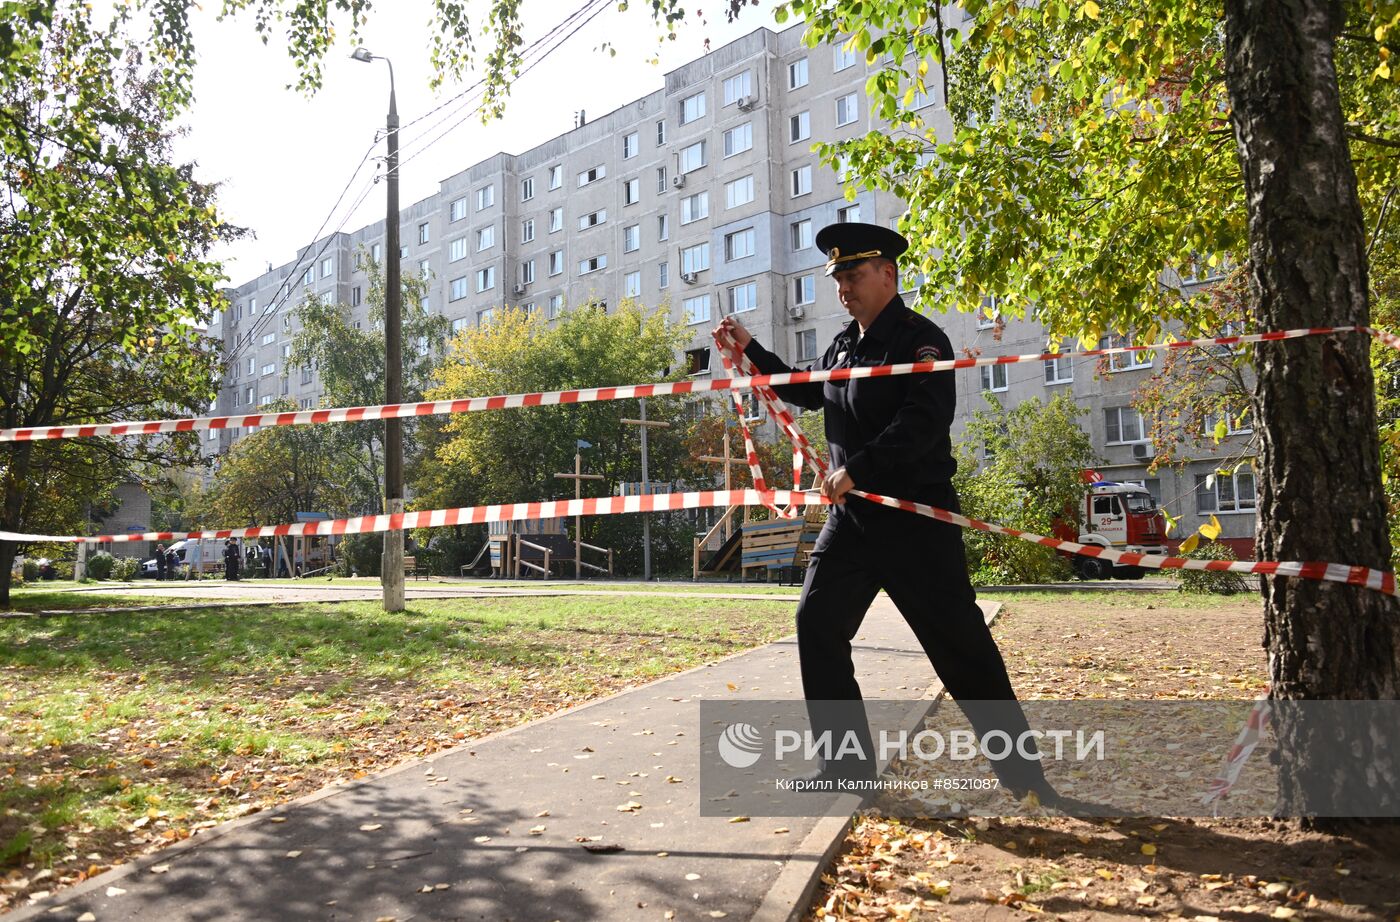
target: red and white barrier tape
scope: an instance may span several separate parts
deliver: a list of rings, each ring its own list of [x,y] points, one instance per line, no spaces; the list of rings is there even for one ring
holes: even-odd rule
[[[1261,740],[1264,727],[1268,725],[1271,709],[1267,697],[1256,701],[1241,732],[1227,755],[1220,772],[1199,799],[1203,805],[1214,805],[1218,816],[1219,802],[1225,798],[1238,781],[1246,762]]]
[[[1326,328],[1310,328],[1099,349],[1065,353],[1046,353],[973,358],[732,378],[607,387],[331,409],[100,424],[0,429],[0,442],[152,434],[200,430],[348,422],[472,412],[520,407],[561,405],[621,399],[688,394],[954,370],[962,368],[1070,358],[1096,357],[1153,350],[1243,344],[1362,331],[1400,350],[1400,337],[1368,327],[1343,326]]]

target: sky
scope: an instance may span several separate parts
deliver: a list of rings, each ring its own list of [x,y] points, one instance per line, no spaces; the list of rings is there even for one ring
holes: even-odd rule
[[[217,249],[233,286],[295,258],[298,249],[311,243],[371,144],[373,151],[324,234],[348,216],[342,228],[348,232],[383,217],[384,184],[375,184],[352,213],[348,210],[382,165],[383,141],[374,143],[387,115],[388,75],[384,62],[362,63],[349,59],[353,47],[343,39],[327,55],[323,89],[309,97],[293,88],[295,68],[275,35],[266,46],[258,38],[249,15],[216,22],[216,2],[193,15],[198,50],[194,104],[186,122],[189,130],[176,149],[182,158],[197,162],[199,178],[220,183],[219,206],[225,221],[250,229],[255,236]],[[442,180],[499,151],[519,153],[571,129],[579,108],[592,120],[663,86],[665,72],[704,55],[706,38],[714,49],[763,26],[776,30],[770,0],[748,8],[736,23],[725,22],[722,0],[715,0],[714,16],[694,14],[679,26],[677,41],[658,44],[660,30],[647,13],[650,3],[633,1],[631,10],[619,11],[614,2],[514,84],[504,119],[483,126],[479,118],[457,114],[427,132],[450,108],[401,131],[401,206],[433,194]],[[430,90],[429,36],[430,0],[380,0],[360,38],[365,47],[392,60],[401,122],[408,122],[463,91],[459,84]],[[524,41],[542,36],[581,5],[582,0],[523,0]],[[416,149],[450,128],[442,139],[410,160]],[[599,48],[606,41],[618,49],[614,57]],[[476,2],[471,9],[478,16],[486,4]]]

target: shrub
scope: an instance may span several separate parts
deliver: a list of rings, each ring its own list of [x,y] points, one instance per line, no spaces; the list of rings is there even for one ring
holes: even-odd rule
[[[112,572],[112,579],[123,581],[129,581],[135,578],[140,571],[140,562],[137,558],[123,557],[115,560]]]
[[[24,582],[36,582],[39,578],[39,567],[37,561],[30,559],[25,559],[22,564],[22,578]]]
[[[92,555],[87,562],[87,575],[96,580],[107,580],[111,577],[115,564],[115,559],[110,553],[103,551]]]
[[[379,576],[384,536],[379,533],[346,536],[338,545],[338,574],[345,576],[352,575],[352,571],[361,576]]]
[[[1231,595],[1249,591],[1249,586],[1242,574],[1226,571],[1180,570],[1179,577],[1181,590],[1189,593]],[[1236,556],[1228,545],[1214,541],[1207,541],[1200,545],[1190,553],[1181,555],[1193,560],[1237,560]]]

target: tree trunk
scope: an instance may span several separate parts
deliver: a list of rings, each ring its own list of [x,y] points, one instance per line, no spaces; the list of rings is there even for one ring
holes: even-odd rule
[[[1343,3],[1318,0],[1225,0],[1227,82],[1248,207],[1250,273],[1259,330],[1369,323],[1367,266],[1362,216],[1341,111],[1332,47],[1346,17]],[[1265,559],[1329,561],[1389,570],[1390,560],[1368,337],[1344,334],[1263,344],[1256,347],[1260,421],[1258,547]],[[1333,583],[1271,576],[1262,580],[1272,697],[1281,701],[1393,699],[1400,695],[1400,603],[1380,592]],[[1400,728],[1371,719],[1370,729],[1339,746],[1339,726],[1285,710],[1276,727],[1280,745],[1280,811],[1289,815],[1352,815],[1359,792],[1378,808],[1400,811]]]
[[[2,449],[9,457],[0,477],[0,530],[22,531],[22,516],[24,493],[29,474],[33,445],[27,442],[16,442]],[[9,609],[10,602],[13,562],[17,554],[18,544],[10,541],[0,541],[0,609]]]

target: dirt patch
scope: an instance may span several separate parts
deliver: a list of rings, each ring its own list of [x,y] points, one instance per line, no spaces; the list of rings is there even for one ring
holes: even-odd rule
[[[1053,917],[1064,922],[1084,922],[1125,916],[1217,922],[1268,919],[1400,921],[1400,830],[1386,826],[1353,838],[1301,831],[1293,823],[1268,819],[1195,820],[1179,819],[1084,820],[1038,815],[947,821],[889,818],[874,810],[860,816],[807,911],[805,919],[889,918],[991,922]],[[1262,613],[1257,598],[1191,601],[1174,596],[1120,600],[1008,600],[995,631],[1017,691],[1024,699],[1109,698],[1254,698],[1265,690],[1265,656],[1260,644]],[[1008,814],[1020,810],[1007,798]]]

